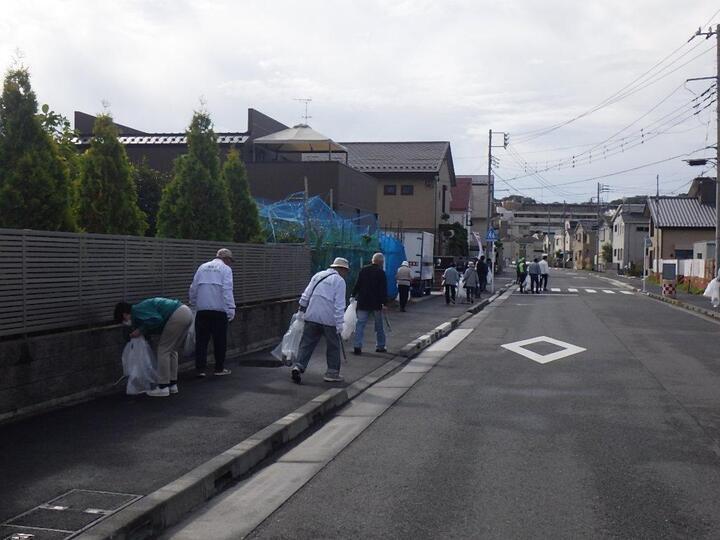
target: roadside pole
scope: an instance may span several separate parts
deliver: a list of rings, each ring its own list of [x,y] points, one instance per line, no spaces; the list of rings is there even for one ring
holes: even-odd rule
[[[719,276],[718,272],[720,268],[720,174],[720,106],[717,105],[720,101],[716,94],[716,126],[717,130],[716,147],[716,199],[715,203],[716,209],[715,240],[715,276]],[[716,93],[720,88],[720,24],[717,24],[715,31],[717,53],[716,80]]]

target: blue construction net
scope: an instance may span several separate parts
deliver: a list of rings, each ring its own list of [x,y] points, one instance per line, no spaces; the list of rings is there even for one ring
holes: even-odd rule
[[[397,240],[380,232],[375,214],[357,213],[348,216],[337,213],[319,196],[309,197],[305,202],[304,193],[294,193],[284,200],[273,202],[260,199],[256,199],[262,224],[266,234],[266,241],[270,243],[302,243],[306,241],[312,252],[312,271],[316,272],[328,267],[336,257],[344,257],[350,262],[350,274],[347,279],[349,292],[356,281],[358,272],[363,265],[370,263],[373,254],[379,251],[385,253],[388,282],[388,296],[394,298],[397,294],[395,274],[405,255],[403,245]]]

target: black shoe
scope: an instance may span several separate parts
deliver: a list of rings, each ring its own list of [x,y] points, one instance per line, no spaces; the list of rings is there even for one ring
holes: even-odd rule
[[[387,351],[387,349],[385,348],[376,348],[376,352],[381,353],[386,353]]]
[[[293,367],[291,371],[291,378],[294,383],[299,384],[301,383],[301,373],[299,368],[295,367]]]
[[[362,349],[359,347],[354,347],[353,352],[356,355],[361,355],[362,353]]]

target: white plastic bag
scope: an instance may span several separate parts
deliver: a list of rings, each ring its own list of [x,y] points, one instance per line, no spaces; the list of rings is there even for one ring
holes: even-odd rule
[[[353,299],[345,310],[344,319],[343,329],[341,333],[341,338],[346,341],[351,337],[355,330],[357,321],[357,303],[355,299]]]
[[[291,366],[297,357],[300,343],[304,328],[304,313],[298,312],[293,315],[288,329],[279,345],[270,353],[287,366]]]
[[[529,274],[525,277],[523,284],[523,289],[529,289],[531,284],[531,282]]]
[[[195,353],[196,344],[195,323],[195,312],[193,312],[192,322],[191,323],[186,336],[183,347],[183,357],[193,357]]]
[[[703,294],[703,296],[710,298],[713,307],[716,307],[720,306],[720,284],[716,279],[712,279],[708,284]]]
[[[155,356],[150,345],[144,337],[137,337],[130,340],[126,345],[122,354],[122,362],[124,375],[128,377],[126,392],[129,395],[133,395],[140,394],[152,389],[152,385],[156,383],[157,380]]]

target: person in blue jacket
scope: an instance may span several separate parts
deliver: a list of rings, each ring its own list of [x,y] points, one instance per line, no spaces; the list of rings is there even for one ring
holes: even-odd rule
[[[178,367],[178,351],[183,345],[193,319],[191,309],[178,300],[158,297],[143,300],[133,305],[122,301],[116,305],[114,314],[116,322],[128,324],[133,328],[130,338],[156,334],[160,336],[157,349],[158,369],[158,386],[146,392],[148,396],[163,397],[178,393],[177,377]]]

